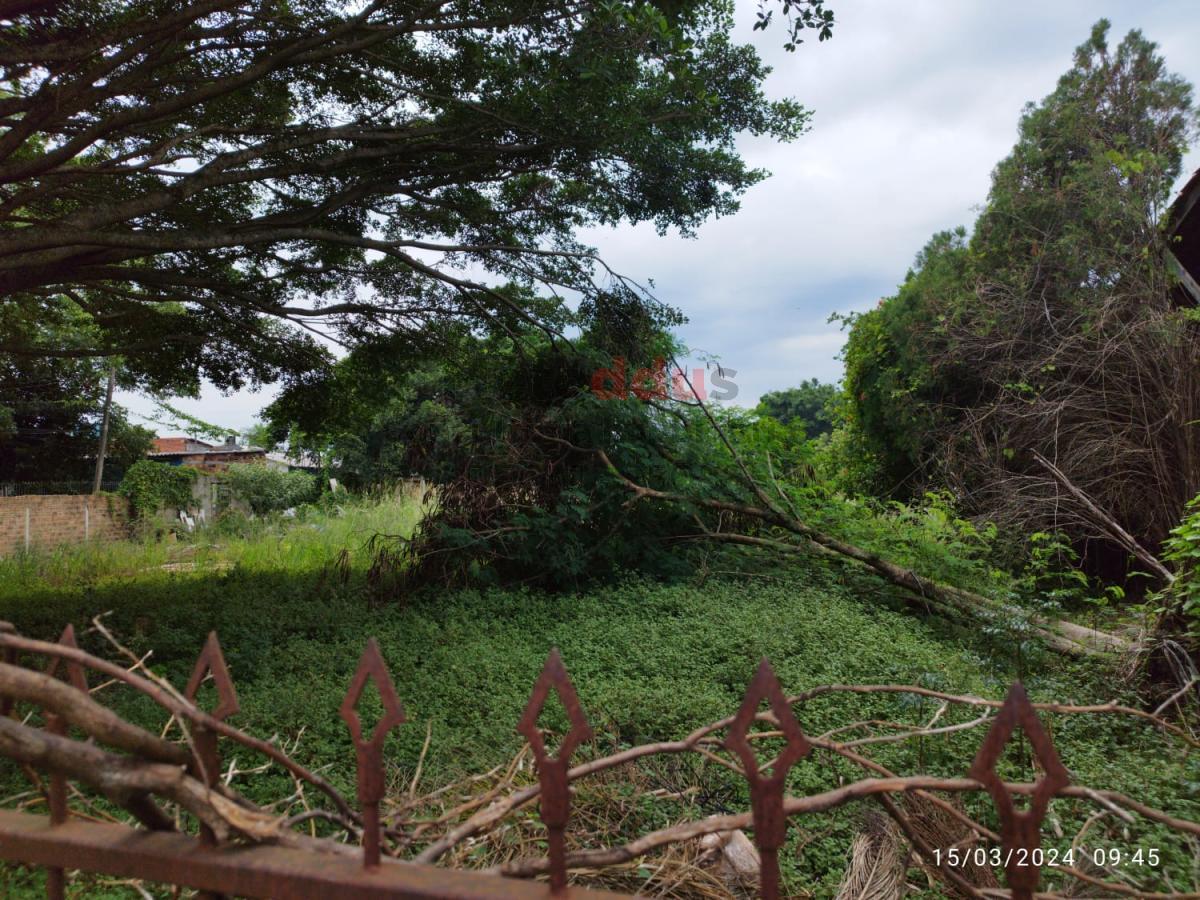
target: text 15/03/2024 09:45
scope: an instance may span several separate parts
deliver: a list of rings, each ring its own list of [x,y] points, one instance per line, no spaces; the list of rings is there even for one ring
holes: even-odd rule
[[[1100,867],[1142,866],[1157,867],[1160,861],[1160,852],[1158,848],[1121,848],[1117,847],[1077,848],[1014,848],[1006,850],[999,847],[981,847],[969,848],[951,847],[934,851],[935,863],[956,868],[971,865],[1008,867],[1009,865],[1045,867],[1068,866],[1087,860]]]

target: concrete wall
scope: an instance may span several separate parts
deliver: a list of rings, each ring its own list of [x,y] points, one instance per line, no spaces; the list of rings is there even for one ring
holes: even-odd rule
[[[193,501],[186,511],[198,526],[214,523],[221,513],[229,508],[249,514],[251,509],[244,501],[230,495],[229,490],[219,473],[201,472],[194,481],[192,487]],[[180,520],[180,510],[175,507],[164,507],[158,514],[159,521],[169,528],[178,529],[186,527]]]
[[[31,495],[0,498],[0,555],[8,555],[24,549],[50,548],[64,544],[119,540],[129,536],[129,505],[123,497],[108,495],[94,497],[85,495]]]

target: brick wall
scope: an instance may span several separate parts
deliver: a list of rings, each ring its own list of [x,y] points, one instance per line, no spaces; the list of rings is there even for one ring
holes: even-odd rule
[[[127,499],[118,496],[37,495],[31,496],[0,497],[0,555],[12,554],[26,547],[27,535],[29,548],[51,548],[62,544],[118,540],[129,536],[129,509]]]

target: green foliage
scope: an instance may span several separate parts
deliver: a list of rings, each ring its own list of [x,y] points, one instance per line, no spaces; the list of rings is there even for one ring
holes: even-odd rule
[[[163,507],[187,508],[192,505],[192,486],[198,474],[196,470],[185,466],[175,466],[148,460],[142,460],[130,466],[118,488],[118,492],[129,499],[137,519],[148,520]]]
[[[383,1],[362,8],[339,0],[237,0],[217,8],[194,0],[174,4],[165,20],[159,0],[79,1],[16,9],[6,33],[0,82],[13,85],[5,113],[26,124],[10,134],[5,177],[21,199],[0,211],[0,234],[9,249],[0,260],[0,289],[18,316],[0,316],[0,345],[59,352],[61,347],[34,339],[33,324],[62,306],[87,319],[90,334],[71,349],[97,355],[122,354],[139,385],[156,390],[183,379],[193,389],[205,378],[225,389],[288,377],[300,381],[332,360],[304,327],[315,318],[350,344],[381,335],[460,323],[503,330],[503,318],[541,319],[540,311],[512,304],[501,288],[508,278],[593,300],[606,291],[590,253],[575,237],[584,228],[626,221],[691,232],[710,216],[734,213],[741,195],[766,176],[737,155],[740,133],[791,141],[806,129],[810,114],[792,99],[770,100],[762,90],[769,70],[752,46],[733,41],[733,6],[723,0],[624,1],[589,4],[567,15],[555,0],[487,0],[452,10]],[[784,0],[760,8],[759,27],[780,6],[792,49],[809,30],[826,40],[834,24],[825,0]],[[223,36],[249,33],[255,39],[231,52]],[[71,48],[46,67],[44,46]],[[96,252],[114,230],[125,234],[121,245]],[[231,153],[227,127],[239,121],[238,152]],[[95,58],[121,61],[120,73],[93,65]],[[435,256],[419,263],[412,254],[417,245]]]
[[[65,481],[90,479],[94,471],[110,365],[116,365],[119,383],[125,379],[119,362],[84,358],[31,356],[0,351],[0,481]],[[106,478],[119,478],[125,468],[145,456],[152,443],[153,432],[130,422],[124,409],[116,403],[111,408],[105,470]],[[35,341],[68,348],[87,328],[79,316],[49,313],[29,323],[7,304],[0,312],[0,334],[7,322],[21,320]]]
[[[315,499],[318,485],[314,474],[302,471],[286,471],[261,463],[230,465],[221,476],[237,498],[246,502],[254,513],[261,514],[287,509]]]
[[[861,428],[853,417],[852,406],[844,390],[837,394],[834,406],[835,429],[826,437],[814,443],[814,464],[820,480],[832,490],[843,494],[879,497],[888,495],[881,459],[871,450]]]
[[[1172,530],[1161,555],[1163,560],[1172,564],[1176,575],[1176,580],[1159,600],[1164,603],[1162,612],[1182,617],[1184,625],[1193,642],[1200,642],[1200,496],[1190,502],[1179,525]]]
[[[883,496],[913,498],[930,488],[948,487],[970,505],[970,512],[1022,533],[1058,529],[1062,498],[1028,453],[1033,449],[1054,460],[1069,479],[1148,547],[1161,542],[1193,490],[1200,464],[1182,424],[1198,417],[1200,394],[1190,377],[1200,333],[1183,321],[1170,297],[1174,280],[1158,221],[1197,125],[1190,84],[1168,71],[1155,45],[1135,30],[1110,48],[1107,21],[1099,22],[1052,93],[1023,112],[1016,146],[995,169],[988,200],[969,237],[963,228],[934,235],[896,294],[869,312],[847,319],[845,431],[837,445],[842,459],[863,450],[869,463],[850,480]],[[1079,542],[1089,535],[1072,524],[1068,538]],[[1166,436],[1163,422],[1180,423]]]
[[[793,419],[786,423],[772,416],[762,414],[760,409],[749,413],[735,407],[713,410],[714,417],[731,441],[752,465],[769,479],[800,485],[811,483],[815,474],[813,468],[814,452],[808,440],[807,429],[803,420]]]
[[[934,372],[934,362],[946,340],[945,321],[961,307],[971,278],[966,230],[961,228],[936,234],[920,252],[896,295],[882,300],[876,309],[843,319],[850,332],[843,356],[846,365],[844,417],[852,441],[878,462],[878,471],[867,475],[875,491],[886,496],[918,497],[923,484],[914,475],[939,448],[936,444],[941,404],[971,397],[973,380],[967,372]]]
[[[997,529],[991,524],[980,525],[957,514],[951,497],[944,493],[929,493],[911,504],[895,501],[882,502],[872,498],[850,497],[832,492],[823,484],[801,490],[793,490],[789,495],[802,519],[825,532],[936,580],[987,595],[1008,595],[1012,593],[1012,577],[995,564]]]
[[[1059,533],[1035,532],[1028,538],[1028,553],[1022,579],[1027,595],[1035,595],[1062,606],[1071,606],[1091,601],[1090,581],[1086,574],[1078,568],[1079,557],[1066,535]]]
[[[799,420],[809,438],[817,438],[832,431],[833,425],[831,408],[836,400],[837,389],[834,385],[824,384],[813,378],[794,388],[763,394],[756,410],[762,415],[770,416],[786,425]]]

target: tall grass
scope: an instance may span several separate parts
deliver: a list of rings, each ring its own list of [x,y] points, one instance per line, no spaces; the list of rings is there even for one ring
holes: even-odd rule
[[[128,540],[31,550],[0,559],[0,599],[18,599],[22,594],[43,593],[48,589],[77,590],[169,572],[217,573],[238,567],[265,573],[280,571],[301,574],[325,568],[345,548],[352,567],[365,566],[366,554],[360,551],[375,533],[410,535],[423,514],[422,500],[415,490],[406,488],[355,498],[348,495],[329,495],[318,504],[299,508],[295,517],[274,516],[251,519],[233,512],[193,533],[182,532],[166,537],[134,537]]]

